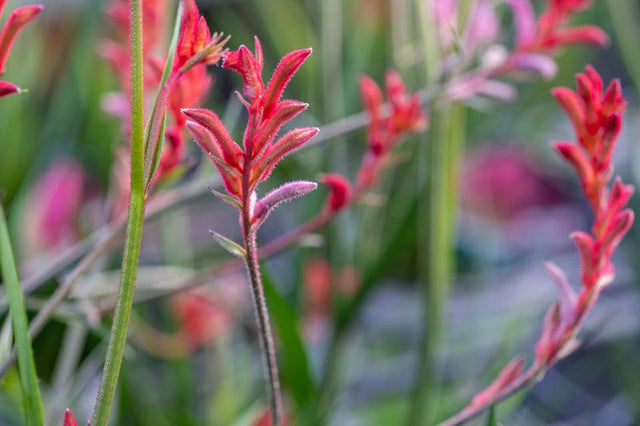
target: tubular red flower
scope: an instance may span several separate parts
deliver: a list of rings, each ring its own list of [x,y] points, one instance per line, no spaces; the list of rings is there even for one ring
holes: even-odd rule
[[[42,5],[27,5],[14,10],[9,17],[7,22],[0,32],[0,75],[4,73],[7,60],[11,49],[19,33],[42,11],[43,7]]]
[[[0,97],[7,96],[13,94],[20,93],[20,88],[17,86],[11,83],[4,81],[0,81]]]
[[[66,409],[65,413],[63,426],[77,426],[77,423],[72,413],[69,409]]]
[[[300,128],[292,130],[274,142],[276,136],[284,124],[291,120],[307,108],[308,104],[294,100],[280,100],[287,84],[295,73],[310,54],[312,49],[305,49],[292,52],[284,57],[276,68],[270,82],[265,86],[261,75],[263,66],[262,49],[259,41],[256,37],[255,42],[256,47],[254,56],[244,45],[226,55],[223,66],[239,73],[243,78],[246,94],[252,102],[246,103],[249,113],[248,125],[245,130],[243,148],[235,143],[223,123],[214,112],[204,109],[183,109],[183,113],[187,118],[187,126],[196,141],[212,159],[223,178],[226,190],[240,201],[248,194],[253,194],[258,184],[266,179],[277,164],[286,156],[310,140],[318,132],[318,128]],[[294,182],[285,185],[267,195],[254,206],[253,219],[254,225],[259,226],[273,208],[282,202],[308,192],[313,184],[309,182]]]
[[[330,192],[329,193],[326,204],[331,211],[339,211],[349,204],[352,198],[352,190],[350,182],[342,175],[332,173],[323,175],[321,179],[323,184],[329,187]]]

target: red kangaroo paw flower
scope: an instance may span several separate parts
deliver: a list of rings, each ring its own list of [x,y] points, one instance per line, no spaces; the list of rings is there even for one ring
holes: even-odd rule
[[[72,413],[69,409],[66,409],[64,417],[64,421],[63,426],[77,426],[77,423]]]
[[[289,132],[282,137],[268,149],[264,153],[261,157],[256,160],[255,166],[252,171],[251,183],[264,181],[268,177],[275,166],[278,163],[288,155],[306,143],[318,133],[319,128],[299,128]]]
[[[603,30],[596,26],[589,25],[570,28],[557,33],[549,40],[548,47],[551,48],[558,46],[570,44],[589,44],[598,47],[606,47],[609,43],[609,37]]]
[[[264,116],[268,117],[279,102],[283,92],[291,79],[305,61],[312,53],[312,49],[308,48],[291,52],[284,56],[277,66],[270,81],[269,82],[265,91],[263,100]]]
[[[246,46],[243,45],[236,51],[229,52],[225,57],[223,63],[223,67],[234,70],[240,74],[244,81],[244,94],[252,101],[261,95],[264,90],[264,84],[262,78],[262,62],[257,59],[249,50]]]
[[[270,144],[283,125],[291,120],[308,108],[308,104],[303,102],[292,100],[284,100],[286,101],[279,102],[272,116],[268,119],[258,131],[258,134],[256,135],[253,147],[253,157],[255,158],[261,155],[266,147]]]
[[[42,11],[43,7],[42,5],[30,5],[28,6],[24,6],[14,10],[9,17],[8,20],[3,28],[0,32],[0,75],[4,73],[7,60],[11,49],[16,38],[23,29],[25,27]]]
[[[20,88],[17,86],[5,81],[0,81],[0,97],[7,96],[12,94],[16,94],[21,92]]]
[[[572,124],[577,134],[580,135],[584,134],[585,110],[579,97],[573,90],[563,87],[557,87],[552,90],[552,94],[569,117]]]

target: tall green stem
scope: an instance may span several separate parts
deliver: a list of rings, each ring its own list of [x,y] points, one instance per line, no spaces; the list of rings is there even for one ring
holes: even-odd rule
[[[126,341],[128,327],[133,301],[143,225],[145,200],[144,193],[144,129],[142,31],[142,9],[141,0],[130,0],[131,103],[131,137],[130,142],[131,164],[130,202],[121,277],[120,292],[114,315],[103,375],[94,412],[92,424],[96,426],[107,426],[116,389]]]
[[[22,391],[23,404],[27,426],[40,426],[44,425],[42,405],[31,343],[28,332],[28,323],[24,299],[7,226],[1,201],[0,202],[0,264],[9,304],[10,315],[12,320],[18,363],[18,368]]]

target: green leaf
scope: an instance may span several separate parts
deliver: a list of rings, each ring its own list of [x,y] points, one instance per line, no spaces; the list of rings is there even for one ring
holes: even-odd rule
[[[28,329],[28,321],[22,289],[16,265],[8,229],[0,200],[0,263],[2,270],[2,275],[9,303],[10,316],[12,318],[22,393],[23,404],[27,426],[40,426],[44,425],[42,406],[37,376]]]
[[[235,242],[230,239],[219,234],[211,230],[210,231],[212,237],[217,241],[220,246],[233,255],[241,258],[245,258],[247,254],[245,249],[241,246]]]
[[[223,201],[239,209],[241,209],[241,205],[239,201],[233,197],[215,190],[213,187],[209,187],[209,191],[218,198]]]
[[[284,297],[280,295],[274,286],[266,268],[263,267],[261,273],[263,280],[264,290],[273,323],[281,345],[281,361],[283,378],[296,404],[301,407],[310,402],[316,392],[316,386],[312,377],[307,353],[302,339],[298,329],[299,320],[296,316],[293,309]]]
[[[179,39],[183,10],[181,1],[178,8],[175,20],[170,47],[157,94],[155,100],[151,115],[147,124],[145,140],[144,144],[145,150],[144,160],[145,166],[145,193],[149,190],[153,177],[158,165],[161,153],[162,142],[164,138],[164,132],[166,124],[166,105],[169,93],[164,87],[167,83],[172,71],[175,54]],[[155,140],[151,141],[151,130],[155,120],[161,120],[160,130]]]

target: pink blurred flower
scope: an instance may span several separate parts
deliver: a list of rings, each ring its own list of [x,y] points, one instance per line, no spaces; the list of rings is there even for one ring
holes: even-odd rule
[[[34,186],[29,197],[27,205],[28,212],[26,218],[25,228],[28,244],[35,251],[55,249],[75,241],[78,237],[77,225],[78,217],[83,200],[86,177],[83,167],[75,160],[68,158],[64,158],[55,161],[37,181]]]
[[[464,206],[484,216],[500,219],[510,219],[514,218],[528,209],[552,204],[558,201],[558,195],[550,188],[534,158],[529,155],[525,150],[514,147],[499,146],[482,149],[469,155],[463,163],[460,184],[461,199]]]

